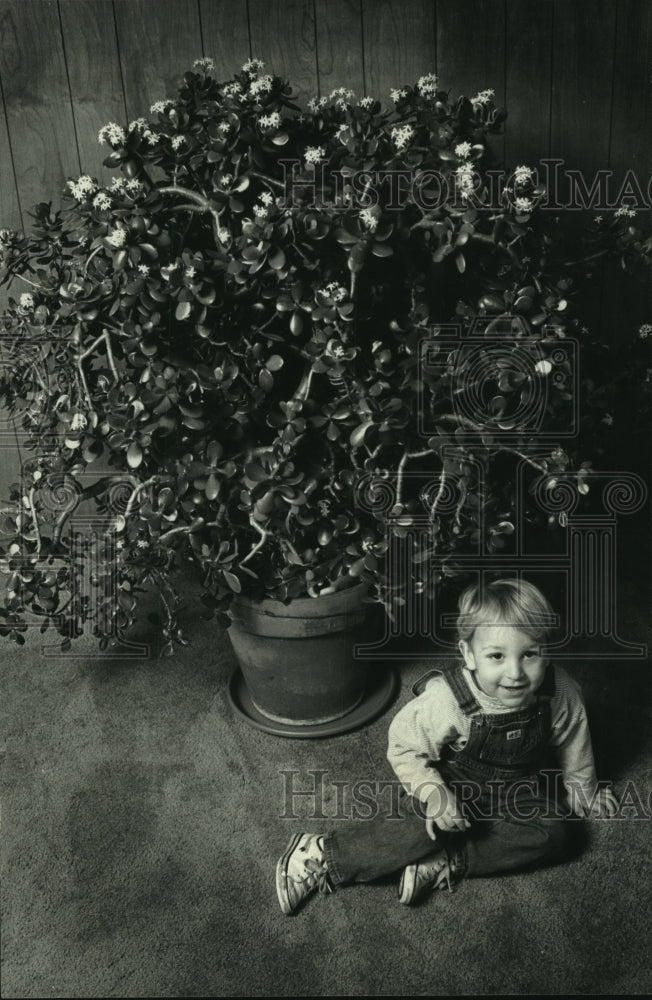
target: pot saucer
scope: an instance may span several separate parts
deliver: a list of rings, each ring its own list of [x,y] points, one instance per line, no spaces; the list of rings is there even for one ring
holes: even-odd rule
[[[317,739],[342,734],[359,728],[372,720],[386,708],[394,698],[396,691],[396,675],[393,668],[374,664],[370,667],[365,695],[359,705],[344,716],[326,723],[298,726],[272,721],[258,711],[252,700],[240,669],[236,669],[231,676],[228,687],[228,699],[235,712],[249,725],[276,736],[300,739]]]

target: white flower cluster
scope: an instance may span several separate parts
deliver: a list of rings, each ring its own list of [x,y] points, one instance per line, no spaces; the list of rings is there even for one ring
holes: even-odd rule
[[[179,134],[174,136],[171,141],[171,146],[175,151],[179,149],[182,144],[186,142],[185,136]]]
[[[107,238],[107,240],[114,248],[119,249],[125,245],[127,235],[126,230],[122,227],[118,227],[113,230]]]
[[[372,107],[374,102],[374,98],[370,96],[365,96],[358,102],[360,107],[365,108],[363,109],[368,109]]]
[[[174,101],[170,99],[166,99],[161,101],[158,101],[151,105],[150,110],[150,114],[159,114],[163,113],[170,107],[174,106]]]
[[[369,231],[373,232],[377,229],[378,220],[372,209],[368,208],[359,211],[360,219],[369,230]]]
[[[225,188],[230,186],[233,180],[233,176],[227,173],[220,176],[219,180],[220,180],[221,185]]]
[[[225,85],[224,88],[224,95],[227,97],[234,97],[242,93],[242,87],[240,83],[235,81]]]
[[[217,231],[218,238],[223,245],[228,245],[231,240],[231,235],[230,231],[226,228],[220,227]]]
[[[259,199],[264,205],[269,206],[273,204],[274,200],[273,195],[269,191],[265,191],[260,194]]]
[[[648,324],[644,324],[640,326],[638,332],[638,336],[642,339],[647,339],[652,333],[652,325]]]
[[[271,92],[273,83],[272,76],[268,74],[267,75],[253,79],[249,88],[249,95],[252,97],[256,97],[262,94]]]
[[[180,265],[179,260],[169,264],[162,267],[160,271],[161,275],[164,279],[169,281],[171,276],[172,272],[178,269]]]
[[[279,112],[272,112],[268,115],[263,115],[258,119],[258,123],[261,128],[279,128],[281,124],[281,116]]]
[[[347,294],[346,288],[337,282],[329,282],[320,292],[335,302],[339,302],[346,298]]]
[[[138,271],[145,276],[148,276],[150,272],[150,267],[147,265],[143,264],[139,264],[138,267]]]
[[[22,293],[20,296],[19,303],[21,308],[28,311],[34,309],[35,303],[33,295],[29,293]]]
[[[136,131],[141,131],[145,140],[147,141],[149,145],[154,145],[158,142],[159,136],[150,129],[149,125],[145,119],[141,117],[133,121],[129,125],[129,132]]]
[[[391,89],[390,92],[390,96],[394,103],[398,103],[402,99],[406,98],[408,95],[407,89]]]
[[[464,141],[456,146],[454,150],[456,156],[465,159],[469,157],[472,150],[472,145],[468,141]]]
[[[193,63],[193,68],[205,73],[212,72],[215,68],[215,64],[212,58],[203,57],[196,59]]]
[[[84,201],[88,196],[95,193],[98,189],[97,183],[88,175],[81,175],[76,182],[74,181],[68,181],[67,184],[76,200],[80,202]]]
[[[462,199],[466,201],[474,189],[474,170],[471,162],[466,162],[457,168],[455,172],[456,178],[456,182],[458,190]]]
[[[349,127],[347,123],[344,123],[338,126],[335,136],[338,140],[344,144],[348,141],[349,135]]]
[[[621,206],[615,213],[615,217],[628,217],[632,218],[636,216],[636,211],[625,206]]]
[[[0,229],[0,245],[9,246],[13,238],[16,234],[13,230],[7,229]]]
[[[341,87],[333,90],[329,96],[329,100],[334,101],[339,107],[346,107],[347,102],[351,102],[354,98],[355,95],[353,91],[345,87]]]
[[[100,210],[106,210],[110,208],[112,203],[111,199],[107,193],[103,192],[99,192],[93,200],[93,207],[94,207]]]
[[[534,172],[529,166],[523,165],[515,167],[514,176],[515,185],[523,185],[533,180]]]
[[[320,146],[315,147],[307,147],[305,151],[304,157],[306,165],[318,163],[322,159],[325,157],[325,149]]]
[[[111,181],[111,191],[123,194],[128,193],[133,197],[142,192],[143,188],[141,181],[136,178],[132,178],[127,180],[121,177],[120,178],[114,177]]]
[[[477,94],[476,96],[470,99],[473,106],[474,105],[484,105],[489,103],[495,94],[495,91],[492,89],[485,89]]]
[[[145,549],[149,548],[149,544],[150,544],[147,540],[143,539],[139,539],[136,544],[139,549]]]
[[[105,144],[108,142],[114,145],[122,144],[126,141],[127,135],[124,128],[113,122],[105,124],[99,131],[98,136],[98,143]]]
[[[330,503],[327,499],[322,499],[317,502],[317,506],[319,511],[321,515],[325,517],[329,514],[330,510]]]
[[[316,113],[328,103],[328,99],[325,97],[315,97],[310,99],[307,103],[307,107],[311,112]]]
[[[242,66],[242,70],[252,76],[256,76],[260,74],[264,68],[264,63],[261,59],[251,58]]]
[[[534,206],[533,200],[525,197],[516,197],[514,201],[514,206],[517,211],[522,213],[526,213],[531,211]]]
[[[84,429],[87,425],[88,421],[85,415],[81,413],[74,413],[70,425],[70,429],[72,432]]]
[[[414,130],[411,126],[406,124],[406,125],[394,127],[391,131],[391,137],[397,149],[401,150],[405,148],[414,135]]]
[[[437,76],[431,73],[421,77],[417,84],[417,89],[423,97],[432,97],[436,94],[438,81]]]
[[[254,213],[258,219],[263,219],[267,218],[268,214],[268,209],[263,205],[257,202],[253,207]]]

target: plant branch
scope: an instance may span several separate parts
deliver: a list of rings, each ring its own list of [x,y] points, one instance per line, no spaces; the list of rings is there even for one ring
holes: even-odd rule
[[[160,476],[154,475],[147,480],[136,487],[129,498],[124,514],[125,521],[127,520],[132,511],[133,507],[138,496],[144,489],[158,481],[159,477]]]
[[[79,355],[77,362],[78,369],[90,409],[92,410],[92,402],[85,377],[83,371],[82,363],[86,357],[90,355],[101,342],[105,342],[109,364],[115,380],[114,384],[118,384],[120,380],[113,356],[108,330],[105,329],[88,348]]]
[[[281,182],[264,174],[254,171],[250,171],[250,175],[264,181],[269,184],[278,188],[281,190],[285,191],[285,185]]]
[[[200,207],[202,212],[211,213],[213,233],[216,245],[218,249],[222,246],[218,235],[220,220],[220,212],[212,207],[205,196],[180,186],[164,186],[157,189],[160,193],[180,195],[186,197]]]
[[[396,494],[396,503],[399,504],[401,502],[402,488],[405,466],[410,459],[433,455],[431,448],[416,452],[405,452],[399,462],[397,473]]]
[[[28,498],[37,540],[37,550],[36,548],[37,555],[40,554],[41,546],[41,537],[33,499],[35,488],[33,485],[29,492]]]
[[[270,533],[257,524],[252,513],[249,517],[250,524],[259,534],[261,536],[258,542],[253,547],[240,563],[241,566],[252,558],[264,545]]]

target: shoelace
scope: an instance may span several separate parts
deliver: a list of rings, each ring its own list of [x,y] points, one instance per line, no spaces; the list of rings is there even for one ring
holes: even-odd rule
[[[321,864],[311,857],[304,860],[304,867],[307,873],[301,878],[292,878],[298,884],[308,883],[309,885],[316,884],[320,894],[327,894],[333,891],[331,886],[327,869],[324,864]]]
[[[451,877],[452,873],[450,863],[446,860],[432,866],[434,869],[434,878],[432,882],[432,890],[440,890],[445,886],[450,894],[454,892],[451,882]]]

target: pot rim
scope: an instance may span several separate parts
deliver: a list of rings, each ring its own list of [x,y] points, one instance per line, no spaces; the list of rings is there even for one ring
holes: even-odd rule
[[[287,603],[271,598],[258,600],[242,595],[235,595],[231,608],[239,608],[262,615],[267,615],[277,618],[313,618],[328,617],[360,606],[369,590],[369,583],[362,581],[353,586],[342,589],[330,594],[313,597],[294,598]],[[233,612],[229,608],[228,615],[233,618]]]

